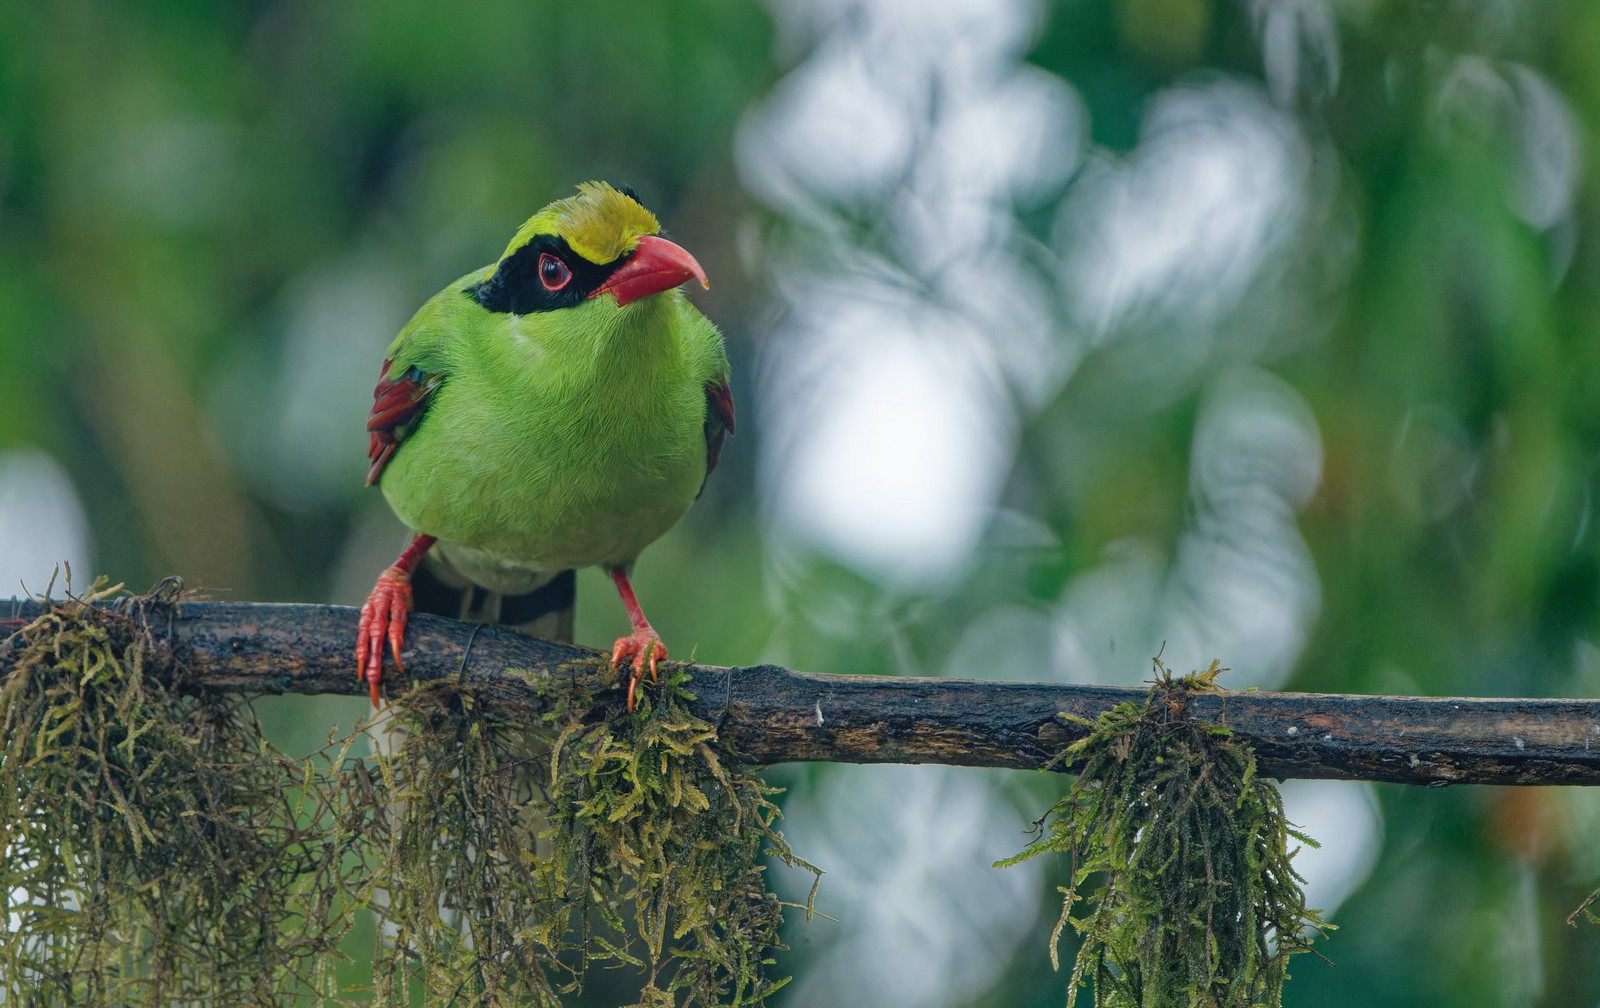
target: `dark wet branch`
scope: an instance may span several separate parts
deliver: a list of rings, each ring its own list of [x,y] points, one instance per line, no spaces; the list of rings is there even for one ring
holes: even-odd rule
[[[1060,713],[1092,718],[1120,701],[1143,699],[1141,688],[808,674],[773,666],[692,666],[696,713],[719,725],[723,743],[753,763],[800,761],[933,763],[1027,769],[1045,766],[1082,731]],[[1263,774],[1279,778],[1362,779],[1417,784],[1600,784],[1600,700],[1426,698],[1254,692],[1191,694],[1189,715],[1225,723],[1255,746]],[[142,624],[183,675],[210,689],[253,693],[360,694],[352,658],[357,610],[335,606],[188,601],[172,604],[145,601],[118,610],[134,624]],[[610,675],[594,651],[524,638],[501,630],[421,615],[412,618],[404,659],[408,678],[422,680],[458,676],[509,701],[540,705],[531,677]],[[0,602],[0,617],[29,618],[40,611],[35,601]],[[9,669],[11,649],[0,649],[0,675]]]

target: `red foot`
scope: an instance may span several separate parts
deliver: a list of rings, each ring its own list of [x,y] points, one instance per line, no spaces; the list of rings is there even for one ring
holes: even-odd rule
[[[384,645],[386,639],[397,673],[404,673],[400,656],[409,614],[412,609],[412,591],[407,572],[397,565],[387,569],[380,576],[361,611],[356,652],[358,679],[368,684],[373,705],[379,707]]]
[[[657,662],[668,658],[668,652],[660,637],[647,625],[625,637],[616,640],[611,660],[613,668],[620,669],[626,664],[630,669],[626,708],[630,714],[634,709],[636,688],[647,671],[653,685],[658,682]]]

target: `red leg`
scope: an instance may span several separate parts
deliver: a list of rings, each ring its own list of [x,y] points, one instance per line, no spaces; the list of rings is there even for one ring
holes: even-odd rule
[[[368,684],[373,705],[379,707],[384,644],[387,640],[397,673],[403,671],[400,655],[412,602],[410,576],[437,538],[430,535],[418,534],[393,565],[381,574],[361,611],[356,649],[358,680]]]
[[[627,711],[631,713],[634,709],[636,688],[647,670],[652,683],[658,682],[657,662],[668,657],[667,649],[659,636],[650,625],[641,608],[624,569],[617,567],[607,571],[616,587],[633,626],[633,633],[616,640],[612,656],[612,667],[619,668],[626,664],[631,668],[627,696]]]

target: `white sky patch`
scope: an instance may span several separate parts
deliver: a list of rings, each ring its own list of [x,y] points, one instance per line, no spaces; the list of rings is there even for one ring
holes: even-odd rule
[[[1565,95],[1545,76],[1524,64],[1494,60],[1479,54],[1456,55],[1443,72],[1434,102],[1432,127],[1445,136],[1469,146],[1498,145],[1510,168],[1506,198],[1511,209],[1532,227],[1551,233],[1554,283],[1570,264],[1576,238],[1572,211],[1583,169],[1582,139],[1577,116]]]
[[[865,52],[844,42],[830,42],[784,79],[744,122],[735,141],[744,184],[775,206],[797,213],[815,199],[846,203],[883,195],[899,179],[911,154],[914,139],[907,115],[896,99],[876,84]]]
[[[1196,423],[1190,461],[1190,521],[1180,537],[1169,565],[1155,545],[1136,540],[1121,544],[1098,566],[1075,577],[1064,591],[1059,608],[1055,667],[1065,669],[1070,680],[1137,683],[1150,676],[1150,658],[1163,648],[1166,667],[1178,674],[1205,668],[1215,658],[1231,670],[1224,683],[1230,688],[1280,686],[1292,670],[1320,609],[1320,587],[1313,561],[1297,526],[1297,513],[1308,502],[1320,479],[1322,453],[1319,433],[1309,407],[1288,384],[1260,369],[1238,369],[1223,376],[1209,388]]]
[[[1507,71],[1517,95],[1518,107],[1515,121],[1520,128],[1521,144],[1518,175],[1512,197],[1513,208],[1531,225],[1541,229],[1551,228],[1570,216],[1582,167],[1582,141],[1576,115],[1562,92],[1545,77],[1527,66],[1512,63]]]
[[[762,490],[772,530],[779,538],[803,542],[892,584],[930,589],[961,571],[994,508],[1013,447],[1017,400],[1036,404],[1053,394],[1075,358],[1060,339],[1045,269],[1028,269],[1023,254],[1042,251],[1018,237],[1016,205],[1052,196],[1081,159],[1086,116],[1076,92],[1062,80],[1019,63],[1040,25],[1040,7],[1033,1],[840,2],[826,12],[775,4],[781,47],[804,58],[742,122],[736,141],[741,178],[752,193],[785,215],[793,227],[776,235],[770,250],[786,312],[761,361]]]
[[[1040,608],[1009,604],[1003,604],[981,611],[966,625],[960,637],[945,657],[941,674],[952,677],[1017,682],[1035,681],[1039,678],[1041,659],[1050,653],[1054,627],[1049,613]]]
[[[1301,847],[1292,864],[1304,878],[1308,906],[1330,915],[1365,882],[1375,865],[1382,846],[1384,826],[1372,784],[1364,782],[1291,780],[1280,784],[1288,820],[1320,844],[1320,848]]]
[[[1124,160],[1094,163],[1061,207],[1058,230],[1062,282],[1068,308],[1090,328],[1106,334],[1138,313],[1151,312],[1193,325],[1213,322],[1236,305],[1263,262],[1294,229],[1301,211],[1301,191],[1309,153],[1292,120],[1273,106],[1258,88],[1235,82],[1219,82],[1205,86],[1172,88],[1153,99],[1139,146]]]
[[[1197,421],[1191,452],[1190,494],[1194,517],[1180,540],[1172,577],[1162,599],[1160,626],[1170,637],[1169,655],[1177,672],[1204,667],[1214,658],[1231,667],[1230,688],[1280,686],[1293,668],[1320,608],[1320,585],[1310,553],[1299,531],[1296,516],[1313,495],[1320,480],[1322,457],[1320,437],[1310,409],[1290,385],[1262,370],[1242,369],[1225,374],[1208,390]]]
[[[901,1008],[929,1008],[966,1003],[995,983],[1021,943],[1031,940],[1041,895],[1040,863],[1032,862],[999,871],[981,867],[1018,852],[1025,841],[1016,809],[1000,796],[1010,773],[930,766],[842,766],[833,767],[816,788],[796,791],[786,804],[784,834],[795,850],[826,871],[817,909],[849,908],[836,922],[818,919],[805,926],[804,941],[831,943],[783,995],[790,1008],[848,1005],[892,1005]],[[810,877],[778,871],[776,883],[809,886]],[[803,901],[804,890],[783,892],[785,899]]]
[[[899,258],[920,276],[931,278],[953,265],[993,258],[1004,268],[1015,268],[1015,253],[1007,248],[1016,239],[1015,205],[1030,202],[1062,185],[1081,158],[1079,143],[1086,129],[1086,117],[1076,93],[1058,79],[1038,71],[1019,70],[978,95],[966,98],[949,108],[928,136],[928,142],[887,208],[893,224],[886,230]],[[978,286],[974,284],[952,284],[945,288],[955,295]]]
[[[768,450],[761,457],[761,485],[770,517],[780,529],[894,582],[912,585],[955,575],[978,539],[997,493],[1012,441],[989,369],[966,348],[925,338],[927,332],[961,325],[920,303],[893,297],[871,298],[862,287],[832,303],[830,312],[804,313],[775,338],[759,402],[779,404],[767,421]]]
[[[1061,595],[1051,657],[1047,664],[1067,682],[1137,685],[1151,678],[1151,658],[1162,650],[1165,638],[1152,619],[1155,603],[1167,576],[1167,558],[1156,543],[1140,537],[1109,542],[1098,564],[1070,578]]]
[[[365,252],[336,263],[322,263],[308,270],[287,289],[274,324],[285,330],[281,351],[271,351],[272,341],[241,341],[212,402],[213,413],[256,488],[283,508],[316,508],[345,497],[362,483],[367,462],[364,425],[387,346],[404,326],[406,297],[398,270],[378,252]],[[267,416],[269,424],[241,422]]]
[[[1280,105],[1291,106],[1303,96],[1313,99],[1325,98],[1333,93],[1339,81],[1341,64],[1338,27],[1333,0],[1251,0],[1251,11],[1261,46],[1265,76],[1273,98]]]
[[[77,578],[91,578],[89,526],[80,499],[68,475],[52,457],[39,449],[23,448],[0,453],[0,598],[44,590],[58,564],[69,564]],[[53,592],[59,597],[66,586],[64,570]]]

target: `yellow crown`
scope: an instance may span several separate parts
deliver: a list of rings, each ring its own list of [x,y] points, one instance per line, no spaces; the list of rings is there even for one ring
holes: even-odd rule
[[[578,194],[550,203],[522,225],[502,255],[502,261],[538,235],[554,234],[565,240],[575,252],[596,265],[604,265],[634,250],[640,237],[660,231],[657,219],[636,200],[604,182],[592,181],[578,184]]]

